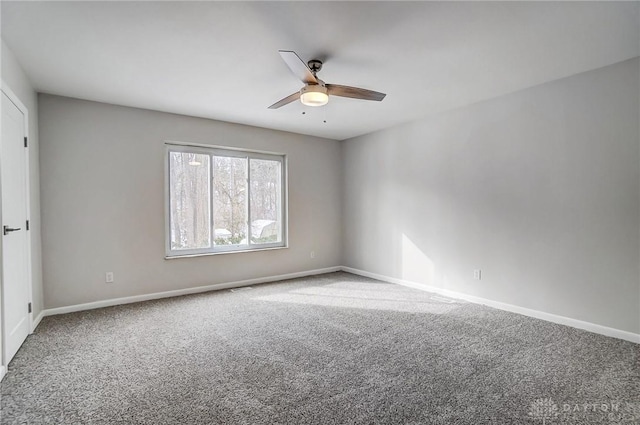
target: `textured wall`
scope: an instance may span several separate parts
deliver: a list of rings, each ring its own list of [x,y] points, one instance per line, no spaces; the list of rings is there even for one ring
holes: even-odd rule
[[[107,299],[277,275],[340,265],[340,142],[221,122],[41,94],[39,98],[40,113],[44,280],[45,307],[51,308]],[[165,260],[164,175],[165,140],[238,147],[288,154],[289,188],[289,249]],[[105,271],[114,271],[115,283],[105,284]],[[313,249],[316,258],[309,258]]]
[[[435,286],[636,333],[640,332],[640,224],[639,63],[637,58],[354,139],[343,142],[343,264],[358,269]],[[473,269],[482,269],[482,280],[473,280]]]

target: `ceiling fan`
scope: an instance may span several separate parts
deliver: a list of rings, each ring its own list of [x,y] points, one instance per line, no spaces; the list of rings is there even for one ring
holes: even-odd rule
[[[387,94],[355,87],[331,84],[327,84],[318,78],[317,74],[322,68],[322,61],[314,59],[305,64],[295,52],[291,51],[279,50],[280,55],[292,72],[298,78],[305,84],[299,91],[288,96],[270,106],[269,109],[276,109],[295,101],[299,99],[304,105],[311,106],[322,106],[328,103],[329,95],[358,99],[376,101],[382,101]]]

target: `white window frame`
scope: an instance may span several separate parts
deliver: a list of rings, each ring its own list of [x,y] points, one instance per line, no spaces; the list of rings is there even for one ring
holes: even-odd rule
[[[165,200],[165,258],[170,259],[243,252],[250,252],[288,248],[288,181],[287,158],[286,154],[270,152],[250,150],[232,147],[218,146],[171,141],[165,141],[165,180],[164,184]],[[170,171],[170,152],[181,152],[232,157],[247,158],[247,244],[227,245],[213,245],[208,248],[173,250],[171,248]],[[282,171],[281,180],[281,191],[282,241],[268,244],[252,244],[251,239],[251,215],[250,200],[251,192],[250,159],[262,159],[280,162]],[[214,237],[213,210],[210,210],[210,229],[212,241]],[[213,185],[210,183],[210,202],[213,203]],[[212,157],[210,161],[210,169],[214,166]],[[209,179],[213,179],[213,174],[211,170]]]

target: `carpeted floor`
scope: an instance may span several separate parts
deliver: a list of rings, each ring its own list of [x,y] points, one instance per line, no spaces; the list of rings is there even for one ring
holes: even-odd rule
[[[471,424],[631,424],[635,414],[640,424],[640,369],[638,345],[482,306],[443,299],[424,292],[343,273],[335,273],[231,291],[227,290],[45,318],[14,358],[1,385],[1,424]]]

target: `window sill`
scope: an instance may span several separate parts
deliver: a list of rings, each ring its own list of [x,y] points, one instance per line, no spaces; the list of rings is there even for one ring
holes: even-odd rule
[[[174,255],[165,255],[165,260],[171,260],[185,258],[199,257],[210,256],[231,254],[246,253],[252,253],[277,250],[288,249],[287,245],[283,246],[275,247],[252,249],[238,250],[223,251],[190,254]]]

